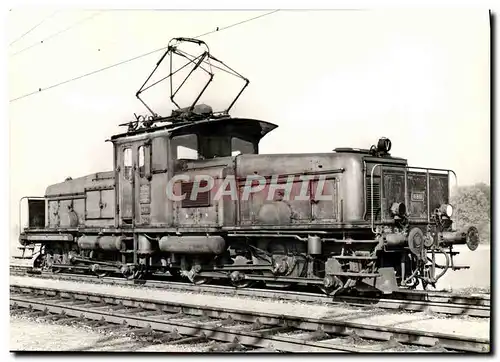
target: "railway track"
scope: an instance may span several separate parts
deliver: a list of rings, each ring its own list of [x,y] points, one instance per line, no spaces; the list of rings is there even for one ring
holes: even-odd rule
[[[30,275],[40,278],[60,279],[70,281],[81,281],[93,283],[167,289],[191,292],[233,296],[292,301],[305,303],[328,304],[346,304],[354,306],[370,306],[375,308],[408,311],[425,311],[435,313],[451,315],[462,315],[481,318],[490,318],[490,295],[462,295],[443,292],[401,291],[385,298],[376,298],[368,296],[359,297],[349,296],[338,296],[334,298],[319,294],[313,293],[284,290],[270,290],[250,288],[239,289],[234,287],[215,285],[194,285],[186,283],[156,280],[127,280],[123,278],[111,277],[98,278],[91,275],[54,274],[49,272],[42,272]],[[21,266],[11,266],[11,275],[27,275],[30,268]]]
[[[50,288],[21,285],[10,285],[10,305],[12,311],[54,319],[92,321],[96,328],[112,329],[117,328],[134,328],[134,334],[154,339],[160,343],[185,343],[204,340],[212,340],[222,343],[221,350],[244,350],[290,352],[380,352],[392,350],[407,350],[475,352],[489,352],[489,340],[448,334],[439,334],[401,328],[354,323],[347,321],[323,318],[319,319],[250,311],[236,308],[231,309],[154,300],[137,297],[133,297],[58,288]]]

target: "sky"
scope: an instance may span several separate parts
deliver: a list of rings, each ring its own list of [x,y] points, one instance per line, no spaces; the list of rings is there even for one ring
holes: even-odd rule
[[[123,129],[117,124],[133,120],[133,113],[146,114],[146,109],[134,96],[163,53],[159,52],[45,91],[49,86],[165,46],[172,37],[192,37],[217,29],[222,29],[201,38],[209,45],[212,54],[249,79],[250,85],[232,109],[231,116],[262,119],[277,124],[278,128],[265,137],[260,144],[260,153],[328,152],[337,147],[368,148],[384,135],[392,140],[392,155],[407,158],[410,165],[452,169],[457,173],[459,184],[490,183],[490,28],[488,11],[476,9],[436,9],[291,11],[283,10],[225,29],[223,28],[271,11],[210,11],[96,10],[12,9],[7,18],[7,49],[10,149],[10,183],[11,215],[17,215],[17,200],[24,195],[43,195],[48,185],[99,171],[112,170],[112,145],[106,139]],[[234,93],[238,86],[223,78],[203,100],[207,104],[222,105],[221,96]],[[162,93],[156,93],[151,102],[165,115],[169,115],[171,107],[165,87]],[[31,96],[14,100],[39,89],[43,90]],[[15,216],[10,222],[12,229],[18,224]],[[37,28],[21,36],[40,22]]]

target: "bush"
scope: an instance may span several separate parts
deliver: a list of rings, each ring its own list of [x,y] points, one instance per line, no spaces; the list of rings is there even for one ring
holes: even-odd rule
[[[454,206],[454,212],[453,219],[457,228],[467,226],[475,226],[478,228],[481,239],[481,243],[490,243],[491,221],[491,197],[490,186],[484,183],[480,183],[470,186],[460,186],[453,190],[450,203]]]

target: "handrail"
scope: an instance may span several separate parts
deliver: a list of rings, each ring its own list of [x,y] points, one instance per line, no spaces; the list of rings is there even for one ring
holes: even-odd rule
[[[371,229],[373,233],[375,233],[374,226],[374,219],[373,200],[373,176],[375,168],[382,165],[383,164],[376,164],[372,167],[371,174],[371,192],[370,194],[371,198],[370,202],[371,200]],[[406,193],[406,190],[405,191]]]
[[[408,190],[407,179],[408,171],[412,169],[421,170],[426,170],[427,201],[427,221],[430,222],[430,171],[438,171],[447,172],[448,178],[449,180],[450,173],[454,175],[456,188],[458,185],[458,179],[456,174],[453,170],[449,169],[429,168],[414,166],[404,166],[405,188],[405,205],[408,206]],[[374,216],[373,189],[373,178],[375,169],[379,166],[381,166],[381,169],[386,168],[393,168],[400,169],[404,168],[400,165],[383,164],[380,163],[373,165],[371,172],[370,186],[371,188],[371,200],[370,198],[371,206],[371,229],[374,234],[376,232],[374,228],[375,224]],[[451,199],[451,188],[449,184],[448,189],[448,203]]]

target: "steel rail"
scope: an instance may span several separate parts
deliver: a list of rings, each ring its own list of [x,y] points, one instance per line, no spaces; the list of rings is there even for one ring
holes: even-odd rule
[[[256,318],[243,312],[236,313],[230,310],[220,310],[185,304],[163,303],[151,300],[128,298],[92,293],[68,291],[56,291],[49,288],[11,287],[14,293],[10,298],[11,306],[27,308],[31,310],[36,310],[95,320],[104,322],[143,328],[170,333],[176,333],[186,336],[196,336],[229,343],[236,341],[243,345],[262,348],[271,348],[288,352],[363,352],[362,348],[352,348],[305,340],[301,338],[286,337],[274,335],[280,332],[290,331],[292,328],[285,324],[280,317],[262,318]],[[258,328],[254,330],[241,330],[219,327],[209,323],[196,323],[196,320],[211,318],[218,318],[222,321],[230,318],[239,322],[253,323]],[[132,311],[139,309],[146,311],[155,311],[156,314],[144,317],[127,313],[127,307]],[[117,306],[121,308],[113,311],[101,310],[107,306]],[[29,293],[36,293],[47,298],[35,297]],[[60,293],[58,298],[55,293]],[[23,292],[29,296],[22,295]]]
[[[128,280],[116,277],[99,277],[86,275],[54,274],[44,272],[35,276],[42,278],[58,279],[63,280],[127,286],[136,287],[144,287],[213,294],[268,299],[278,299],[298,302],[322,304],[346,304],[354,306],[410,311],[414,312],[421,311],[426,311],[440,314],[455,315],[464,315],[472,317],[485,318],[490,318],[490,300],[489,295],[472,296],[440,292],[399,291],[390,296],[383,298],[352,296],[336,296],[335,299],[326,295],[312,293],[293,291],[270,290],[251,288],[238,288],[229,286],[211,285],[193,285],[188,283],[152,280]],[[18,271],[23,272],[21,267]]]
[[[207,338],[226,342],[237,341],[243,345],[265,348],[271,347],[283,351],[308,351],[374,352],[372,350],[342,345],[332,342],[340,336],[355,336],[376,341],[389,342],[426,347],[439,347],[454,351],[471,352],[489,352],[489,340],[487,339],[439,333],[433,333],[408,329],[355,323],[342,320],[308,318],[289,315],[257,312],[240,309],[234,309],[155,300],[139,297],[121,296],[60,288],[50,288],[21,285],[11,285],[10,304],[14,305],[73,316],[79,316],[84,314],[86,318],[120,324],[125,323],[138,327],[169,332],[176,330],[182,335],[199,336],[203,333]],[[231,320],[265,327],[250,331],[231,328],[218,327],[211,324],[197,324],[188,319],[187,321],[176,319],[180,314],[191,317],[214,318],[221,320]],[[129,308],[154,311],[158,314],[145,317],[111,311],[107,311],[100,309],[109,305]],[[299,332],[299,336],[278,336],[276,332]]]

